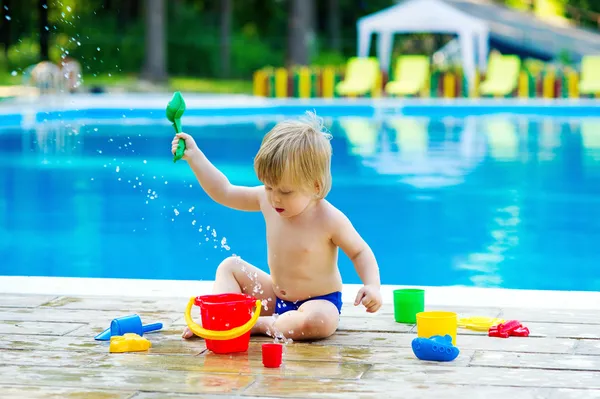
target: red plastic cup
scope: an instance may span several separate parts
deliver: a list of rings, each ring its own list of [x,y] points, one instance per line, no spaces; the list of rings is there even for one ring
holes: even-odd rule
[[[270,368],[277,368],[281,365],[282,361],[282,353],[283,345],[275,343],[266,343],[262,345],[262,361],[264,366]]]

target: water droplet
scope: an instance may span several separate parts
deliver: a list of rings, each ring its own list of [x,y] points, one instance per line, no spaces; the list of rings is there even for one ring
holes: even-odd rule
[[[7,15],[5,17],[6,20],[11,21],[11,17]]]
[[[47,4],[43,4],[42,6],[45,10],[46,9],[48,8]]]
[[[77,41],[77,45],[80,46],[81,46],[81,42]]]
[[[12,71],[11,74],[13,76],[17,76],[17,74],[18,74],[16,70],[14,71]]]
[[[67,6],[66,8],[68,12],[71,12],[72,10],[70,6]]]
[[[192,223],[193,227],[196,223],[196,220],[193,220]]]
[[[95,133],[96,132],[98,131],[98,128],[95,128],[93,129]]]
[[[165,185],[168,184],[168,181],[165,181],[164,185],[165,183]]]
[[[116,169],[117,174],[120,170],[120,168],[118,165],[116,168]]]
[[[100,154],[102,154],[102,150],[98,149],[97,152]]]
[[[97,51],[100,51],[100,47],[97,47]]]
[[[189,208],[188,212],[190,212],[191,213],[194,209],[196,207],[192,206],[193,207]]]
[[[146,164],[147,164],[147,160],[143,160],[143,163]]]
[[[175,207],[174,212],[177,217],[179,214],[179,212]]]

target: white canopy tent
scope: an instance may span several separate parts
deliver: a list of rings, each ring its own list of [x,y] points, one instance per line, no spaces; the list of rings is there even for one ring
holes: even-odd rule
[[[480,69],[485,70],[487,61],[489,30],[485,22],[460,11],[441,0],[407,0],[399,4],[359,19],[357,23],[358,37],[358,57],[368,57],[373,33],[378,35],[377,55],[382,69],[388,72],[390,68],[394,34],[423,32],[442,33],[454,33],[458,35],[461,49],[464,70],[470,84],[475,76],[475,66],[478,62]],[[478,50],[476,52],[476,41]]]

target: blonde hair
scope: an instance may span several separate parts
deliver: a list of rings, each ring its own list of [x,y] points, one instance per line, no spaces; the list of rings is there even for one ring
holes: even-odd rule
[[[307,112],[306,117],[298,120],[287,120],[279,123],[264,136],[261,146],[254,160],[254,166],[258,179],[265,184],[271,186],[276,186],[285,178],[291,184],[311,193],[317,188],[316,196],[322,200],[331,190],[331,174],[330,169],[332,150],[330,142],[331,135],[324,131],[322,119],[311,112]]]

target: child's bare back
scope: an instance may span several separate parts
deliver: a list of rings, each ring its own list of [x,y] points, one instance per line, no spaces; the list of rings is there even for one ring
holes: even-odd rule
[[[199,149],[191,136],[184,134],[177,134],[172,143],[174,152],[180,137],[186,140],[186,151],[184,157],[190,165],[202,187],[211,198],[222,205],[241,210],[262,212],[266,225],[270,275],[238,258],[226,258],[217,269],[212,293],[243,292],[253,295],[266,303],[259,321],[253,329],[253,333],[280,335],[297,340],[324,338],[334,333],[337,328],[342,304],[341,294],[342,282],[337,264],[339,247],[352,261],[365,286],[357,293],[355,305],[363,304],[369,313],[377,311],[381,305],[379,273],[375,258],[370,248],[355,230],[348,218],[325,199],[331,187],[330,163],[331,149],[328,136],[323,132],[315,117],[308,121],[287,121],[278,124],[266,135],[255,159],[255,170],[263,186],[245,187],[231,185],[225,176],[213,166]],[[187,328],[182,336],[188,338],[193,335]]]

